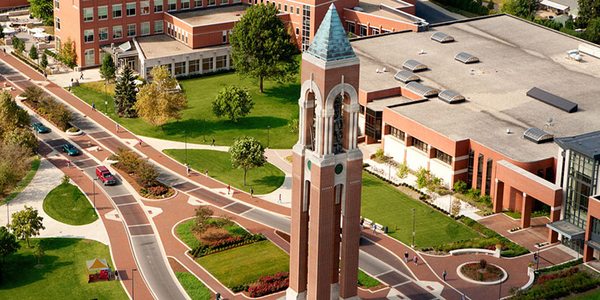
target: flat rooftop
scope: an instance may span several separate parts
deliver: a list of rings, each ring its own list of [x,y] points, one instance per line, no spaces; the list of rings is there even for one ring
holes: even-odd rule
[[[209,8],[179,12],[169,13],[172,15],[193,27],[221,23],[238,21],[248,6],[244,4],[237,4],[239,5],[220,6]]]
[[[428,66],[428,70],[416,73],[425,85],[441,89],[452,89],[465,96],[466,101],[459,104],[447,104],[436,97],[424,102],[392,108],[398,113],[440,133],[452,140],[472,139],[513,159],[524,162],[541,160],[558,154],[558,146],[553,142],[537,144],[523,138],[523,133],[527,128],[536,127],[560,137],[577,135],[600,129],[600,105],[598,96],[600,92],[600,60],[584,54],[582,63],[568,58],[567,51],[574,49],[585,42],[507,15],[501,15],[432,27],[429,32],[405,32],[352,41],[352,45],[361,62],[360,89],[367,91],[382,90],[405,85],[392,77],[406,59],[414,59]],[[535,86],[576,103],[580,109],[574,113],[568,113],[527,96],[526,92]],[[464,64],[453,59],[458,52],[466,52],[478,57],[481,62],[473,64]],[[454,37],[455,42],[442,44],[429,39],[435,31],[441,31]],[[374,71],[385,66],[388,71],[382,74]],[[508,128],[513,134],[506,134]]]
[[[160,58],[192,53],[214,49],[228,47],[228,45],[220,46],[197,48],[199,49],[193,49],[165,34],[156,35],[139,37],[135,38],[139,46],[139,51],[141,51],[146,59],[151,59]]]
[[[411,23],[420,21],[424,23],[424,20],[398,10],[398,9],[406,7],[413,6],[411,4],[406,2],[393,0],[359,0],[359,4],[358,7],[362,8],[363,12],[378,16],[406,22]]]

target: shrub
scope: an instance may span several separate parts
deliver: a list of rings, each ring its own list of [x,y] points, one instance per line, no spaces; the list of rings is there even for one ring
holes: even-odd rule
[[[453,188],[455,192],[463,194],[467,191],[467,183],[466,183],[463,181],[459,180],[455,182]]]
[[[64,175],[62,178],[61,183],[64,184],[68,184],[70,181],[70,177],[68,175]]]
[[[134,172],[137,176],[142,186],[149,189],[157,188],[163,186],[157,184],[157,179],[159,175],[158,171],[156,169],[152,164],[145,160],[140,160]],[[161,195],[167,192],[167,188],[164,186],[165,191],[160,194],[155,194],[156,196]],[[159,190],[154,190],[157,191]]]
[[[249,285],[247,289],[250,297],[260,297],[269,294],[284,290],[289,286],[289,272],[282,272],[274,275],[266,276],[261,277],[258,281]]]
[[[397,176],[402,179],[406,178],[407,177],[409,173],[409,169],[407,165],[403,163],[399,163],[397,169]]]
[[[141,160],[137,154],[130,150],[120,148],[117,152],[118,161],[117,167],[128,173],[134,173],[137,169],[141,161]]]
[[[208,228],[201,234],[200,235],[200,239],[204,241],[211,246],[215,244],[217,241],[226,239],[230,237],[231,237],[229,233],[226,229],[217,227],[210,227],[212,228]]]
[[[51,97],[47,95],[37,86],[30,86],[23,92],[22,96],[26,98],[29,105],[40,114],[56,125],[61,130],[65,131],[69,128],[72,117],[71,113],[67,107],[61,103],[58,102]]]
[[[169,190],[166,186],[162,185],[154,185],[156,186],[152,186],[145,188],[147,194],[154,196],[161,196],[167,193]]]

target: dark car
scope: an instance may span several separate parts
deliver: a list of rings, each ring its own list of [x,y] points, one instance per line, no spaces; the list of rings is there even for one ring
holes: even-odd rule
[[[71,144],[67,143],[68,144],[64,144],[62,147],[63,152],[67,153],[67,155],[72,156],[76,156],[80,154],[81,154],[79,150]]]
[[[96,175],[99,180],[105,185],[114,185],[117,183],[116,179],[105,166],[98,166],[96,169]]]
[[[50,129],[41,123],[39,122],[37,122],[32,124],[33,129],[38,133],[44,134],[45,133],[49,133],[50,131]]]

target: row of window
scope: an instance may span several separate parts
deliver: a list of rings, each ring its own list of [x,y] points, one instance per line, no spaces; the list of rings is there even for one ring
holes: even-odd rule
[[[347,28],[348,32],[361,36],[377,35],[381,33],[387,33],[391,32],[391,31],[384,29],[380,29],[376,27],[367,27],[367,25],[360,24],[358,27],[359,29],[358,33],[356,30],[356,26],[355,22],[347,21]],[[369,34],[369,28],[371,32]]]
[[[130,2],[125,4],[125,15],[128,17],[136,16],[138,9],[137,2]],[[123,4],[113,4],[111,7],[111,14],[113,19],[115,19],[123,17]],[[144,1],[139,1],[139,15],[148,15],[151,11],[150,0],[146,0]],[[97,6],[97,20],[107,20],[109,15],[108,6],[104,5],[105,6]],[[83,18],[84,22],[92,22],[94,19],[94,7],[85,7],[83,10]],[[154,0],[152,10],[155,13],[160,13],[164,11],[164,0]],[[166,11],[173,11],[177,10],[177,0],[167,0]],[[179,9],[189,9],[191,8],[190,4],[192,0],[181,0]],[[203,0],[193,0],[194,8],[203,7]],[[216,0],[207,0],[207,6],[216,6]],[[229,0],[220,0],[220,4],[223,5],[229,4]],[[241,3],[241,0],[232,0],[232,3]],[[59,8],[59,4],[55,7]]]
[[[438,149],[435,149],[435,158],[449,165],[453,164],[452,163],[452,156]],[[406,133],[399,129],[389,125],[389,135],[393,136],[403,142],[405,141],[406,137]],[[428,152],[428,144],[414,137],[411,137],[412,141],[412,145],[416,148],[424,152]]]
[[[117,25],[112,27],[112,39],[119,39],[124,37],[123,32],[123,25]],[[109,38],[109,27],[98,28],[98,41],[107,41]],[[84,31],[84,43],[90,43],[94,42],[95,38],[95,29],[88,29]],[[150,35],[151,32],[150,27],[150,22],[140,22],[140,36]],[[154,33],[157,34],[163,33],[163,20],[155,20],[154,23]],[[127,37],[133,37],[137,34],[136,30],[137,24],[127,24]],[[59,26],[59,20],[56,25]]]
[[[228,66],[227,60],[228,58],[227,54],[222,56],[217,56],[216,58],[210,57],[201,59],[191,60],[189,62],[177,62],[173,64],[173,69],[171,69],[171,64],[166,64],[162,66],[166,67],[174,76],[178,76],[192,74],[197,74],[205,72],[217,71],[226,69]],[[147,78],[150,78],[150,73],[153,67],[147,67],[146,70]],[[186,74],[186,63],[188,64],[188,69]],[[199,67],[202,66],[202,69]]]

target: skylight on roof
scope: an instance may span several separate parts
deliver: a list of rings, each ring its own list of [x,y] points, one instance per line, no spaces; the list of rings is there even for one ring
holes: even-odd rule
[[[410,91],[414,92],[414,93],[423,97],[432,97],[437,95],[439,91],[439,90],[422,84],[418,82],[412,81],[414,82],[409,82],[406,86]]]
[[[438,94],[438,98],[443,101],[447,103],[452,104],[460,103],[465,101],[465,97],[457,92],[455,91],[446,89],[442,91]]]
[[[467,64],[479,62],[479,58],[468,53],[464,52],[460,52],[455,56],[455,60],[459,61],[465,64]]]
[[[407,83],[413,81],[418,81],[421,79],[417,75],[407,70],[400,70],[395,74],[394,78],[404,83]]]
[[[405,61],[402,66],[403,68],[413,72],[417,72],[425,70],[428,68],[426,65],[419,62],[413,59],[409,59]]]
[[[523,137],[531,141],[539,144],[540,143],[551,141],[555,138],[552,134],[548,133],[541,129],[535,127],[531,127],[524,132]]]
[[[451,36],[439,31],[436,31],[431,37],[431,39],[440,43],[447,43],[455,41],[453,40],[455,39]]]

